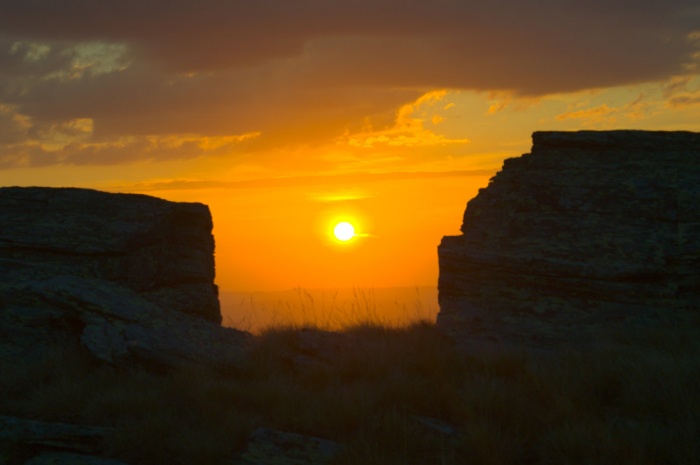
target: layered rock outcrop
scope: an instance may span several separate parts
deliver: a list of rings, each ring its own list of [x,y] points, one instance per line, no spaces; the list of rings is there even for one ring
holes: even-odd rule
[[[501,171],[467,204],[460,236],[445,236],[438,249],[440,274],[438,325],[463,341],[494,341],[521,346],[547,346],[565,341],[587,341],[610,329],[681,319],[700,311],[700,134],[687,132],[585,131],[577,132],[534,132],[532,153],[506,160]]]
[[[0,188],[0,336],[3,351],[19,355],[57,344],[81,343],[99,358],[114,363],[137,358],[166,366],[181,365],[190,361],[225,365],[234,359],[244,334],[220,326],[221,317],[214,275],[214,245],[211,214],[205,205],[193,203],[175,203],[143,195],[106,193],[87,189],[21,188]]]
[[[40,275],[44,269],[49,275],[51,267],[59,267],[61,272],[83,277],[100,279],[120,284],[160,307],[196,315],[217,323],[221,322],[217,289],[214,283],[214,245],[211,214],[205,205],[194,203],[175,203],[144,195],[112,194],[86,189],[0,188],[0,256],[5,268],[34,265],[34,274]]]

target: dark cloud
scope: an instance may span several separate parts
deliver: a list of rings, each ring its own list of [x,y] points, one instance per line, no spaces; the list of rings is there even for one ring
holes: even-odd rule
[[[208,0],[156,1],[128,0],[92,2],[83,0],[7,0],[0,5],[0,29],[12,36],[27,40],[58,40],[79,41],[98,40],[126,42],[151,59],[187,71],[264,63],[267,59],[300,55],[309,40],[332,37],[371,37],[419,39],[438,39],[431,48],[441,56],[468,62],[488,54],[507,54],[503,59],[516,58],[512,53],[521,52],[533,58],[556,51],[555,60],[565,55],[588,61],[592,67],[609,62],[604,56],[602,64],[597,56],[618,53],[618,58],[655,60],[662,57],[643,53],[660,49],[678,60],[688,53],[684,38],[698,22],[698,8],[693,0],[647,1],[610,0],[606,1],[541,0],[537,2],[518,0],[488,1],[438,1],[374,0],[352,1],[306,0],[292,2],[285,0]],[[451,41],[464,44],[451,50],[442,46]],[[462,86],[473,86],[465,72]],[[514,76],[511,88],[521,88]],[[658,64],[667,68],[670,64],[665,60]]]
[[[40,47],[33,47],[29,44],[5,38],[3,41],[0,35],[0,76],[6,81],[13,78],[20,78],[24,80],[40,78],[48,74],[64,69],[70,64],[71,56],[59,48],[45,49],[44,54]],[[32,59],[33,55],[37,58]]]
[[[686,73],[698,44],[688,39],[700,26],[700,9],[694,0],[604,0],[479,1],[447,0],[344,0],[150,0],[6,0],[0,3],[0,104],[13,108],[13,118],[0,118],[0,131],[8,132],[19,116],[38,128],[87,117],[94,121],[93,142],[108,141],[116,137],[182,133],[220,135],[263,132],[249,148],[270,146],[283,138],[290,143],[333,138],[351,120],[388,111],[432,88],[507,90],[522,95],[539,95],[659,80]]]

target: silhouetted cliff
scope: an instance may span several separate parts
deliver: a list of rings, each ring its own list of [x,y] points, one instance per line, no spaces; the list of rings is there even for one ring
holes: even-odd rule
[[[162,307],[196,315],[218,323],[221,319],[214,277],[214,243],[212,233],[212,220],[207,206],[194,203],[175,203],[144,195],[124,194],[111,194],[87,189],[15,188],[0,188],[0,259],[17,261],[47,267],[57,266],[83,276],[117,282],[136,292],[146,300]]]
[[[171,366],[195,362],[224,365],[233,360],[244,334],[220,326],[221,318],[217,288],[214,282],[214,245],[211,216],[207,206],[194,203],[175,203],[143,195],[113,194],[84,189],[24,188],[0,188],[0,355],[9,353],[18,356],[57,344],[82,344],[98,358],[114,363],[138,359],[157,364]]]
[[[685,132],[613,131],[605,132],[584,131],[578,132],[534,132],[532,152],[504,162],[502,170],[468,203],[462,227],[463,235],[444,237],[439,247],[439,325],[464,340],[487,340],[538,346],[556,342],[584,340],[620,324],[628,326],[684,317],[686,310],[699,311],[700,299],[700,134]]]

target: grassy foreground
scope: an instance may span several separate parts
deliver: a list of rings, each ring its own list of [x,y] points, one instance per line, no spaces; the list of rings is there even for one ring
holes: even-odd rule
[[[476,357],[459,355],[431,323],[417,323],[403,329],[364,324],[344,329],[356,342],[337,353],[332,363],[290,364],[289,352],[297,328],[273,328],[260,335],[245,367],[239,372],[226,375],[199,370],[157,375],[138,369],[121,370],[95,365],[83,354],[57,349],[53,355],[32,366],[1,366],[0,371],[0,414],[43,420],[117,426],[106,442],[111,456],[135,465],[226,463],[244,448],[249,433],[260,426],[326,438],[349,446],[333,463],[344,464],[700,464],[700,338],[689,329],[667,328],[616,340],[594,352],[584,354],[568,353],[547,359],[534,359],[514,353]],[[425,426],[415,417],[429,417],[453,425],[459,433],[447,435]]]

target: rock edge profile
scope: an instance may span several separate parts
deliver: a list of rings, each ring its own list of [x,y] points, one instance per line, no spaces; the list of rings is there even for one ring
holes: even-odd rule
[[[614,131],[582,131],[578,132],[535,132],[531,153],[506,160],[501,171],[467,204],[460,236],[445,236],[438,248],[440,309],[437,325],[464,343],[513,345],[520,347],[548,347],[588,341],[610,330],[684,320],[700,309],[700,196],[700,133],[684,132]]]
[[[118,194],[76,188],[7,187],[0,190],[0,355],[20,357],[54,347],[80,344],[98,358],[113,363],[129,363],[137,360],[170,367],[196,363],[225,366],[235,363],[246,338],[245,333],[220,326],[221,318],[215,275],[213,225],[208,206],[196,203],[176,203],[144,195]]]

